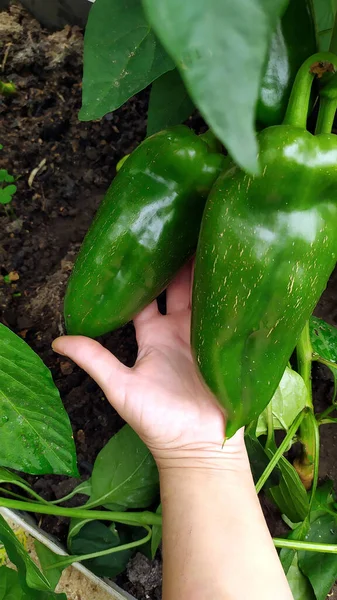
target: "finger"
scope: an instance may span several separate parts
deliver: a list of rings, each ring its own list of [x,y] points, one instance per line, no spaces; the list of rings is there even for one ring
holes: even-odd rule
[[[170,314],[188,309],[190,305],[191,272],[192,266],[192,261],[189,261],[179,272],[176,277],[167,290],[167,314]]]
[[[67,356],[90,375],[102,389],[105,394],[119,413],[122,408],[124,403],[127,378],[129,374],[129,369],[122,364],[119,360],[99,343],[91,339],[80,336],[65,336],[56,339],[52,345],[53,350],[59,354]]]
[[[136,330],[139,324],[140,325],[149,321],[160,314],[158,308],[157,301],[155,300],[145,308],[133,319]]]

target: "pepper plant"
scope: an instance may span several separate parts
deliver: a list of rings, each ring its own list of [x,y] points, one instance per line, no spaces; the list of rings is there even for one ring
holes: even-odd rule
[[[336,392],[328,409],[316,414],[311,389],[311,362],[318,361],[330,368],[336,384],[337,330],[311,315],[336,263],[336,178],[337,138],[331,133],[337,105],[337,33],[335,0],[241,0],[237,2],[210,0],[96,0],[91,10],[85,36],[82,120],[97,119],[121,106],[133,95],[151,84],[147,139],[119,165],[118,172],[88,233],[71,278],[65,299],[65,320],[69,331],[94,336],[106,333],[128,321],[168,284],[182,264],[197,251],[193,304],[192,345],[200,373],[228,414],[227,436],[246,425],[245,440],[258,493],[262,490],[279,510],[289,530],[288,537],[273,539],[296,600],[324,600],[337,577],[337,506],[331,481],[318,485],[319,427],[335,422]],[[43,572],[37,571],[7,525],[0,518],[0,538],[19,573],[2,570],[2,580],[25,598],[58,598],[54,591],[61,569],[79,559],[99,575],[113,577],[123,570],[136,548],[154,557],[161,538],[161,511],[157,468],[149,451],[127,424],[99,452],[89,481],[79,483],[70,495],[55,502],[46,502],[13,469],[35,474],[55,473],[77,476],[76,458],[69,421],[47,370],[23,341],[1,325],[0,340],[1,505],[10,508],[71,518],[68,537],[69,557],[59,557],[37,546]],[[182,124],[198,109],[208,130],[199,136]],[[87,495],[88,501],[78,508],[58,506],[78,493]],[[292,463],[288,451],[298,441],[302,451]],[[281,444],[275,430],[283,431]]]
[[[17,186],[14,184],[15,180],[14,176],[9,173],[6,169],[0,169],[0,204],[4,206],[6,211],[6,206],[12,202],[13,197],[17,190]],[[0,143],[0,151],[4,148]]]

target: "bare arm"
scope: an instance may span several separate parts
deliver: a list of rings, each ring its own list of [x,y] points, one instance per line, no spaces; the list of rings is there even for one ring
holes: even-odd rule
[[[291,594],[262,514],[254,487],[244,444],[242,430],[222,446],[225,435],[225,420],[212,395],[202,382],[193,363],[190,346],[190,295],[191,271],[190,267],[183,270],[167,292],[167,316],[160,315],[156,303],[152,303],[135,320],[139,351],[135,366],[131,370],[120,363],[114,356],[95,341],[80,337],[59,338],[53,345],[56,351],[69,357],[88,372],[102,388],[110,402],[150,448],[159,468],[163,509],[164,586],[164,600],[291,600]]]
[[[250,471],[232,469],[224,459],[223,466],[216,469],[206,467],[169,468],[161,470],[160,475],[163,512],[163,537],[164,579],[163,600],[247,600],[291,600],[292,596],[264,519],[256,493]]]

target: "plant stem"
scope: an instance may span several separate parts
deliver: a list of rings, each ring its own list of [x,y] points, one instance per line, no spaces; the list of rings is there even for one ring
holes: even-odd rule
[[[259,479],[255,487],[257,493],[259,493],[266,482],[271,473],[277,464],[281,457],[287,449],[290,441],[295,434],[302,421],[305,417],[307,410],[306,408],[301,411],[293,422],[280,446],[279,446],[265,470]]]
[[[17,494],[5,488],[0,487],[0,493],[3,493],[9,496],[20,500],[25,501],[26,499],[24,496]]]
[[[337,77],[335,73],[326,85],[322,87],[319,94],[320,96],[320,104],[318,117],[316,127],[315,134],[330,134],[332,129],[333,124],[337,107]]]
[[[4,507],[12,509],[64,517],[81,519],[113,521],[125,524],[136,525],[162,525],[161,515],[153,513],[149,511],[137,512],[120,512],[96,510],[89,510],[78,508],[73,508],[45,505],[28,502],[23,502],[15,500],[7,499],[0,497],[0,507]]]
[[[274,441],[274,428],[273,421],[272,406],[272,402],[270,401],[266,408],[267,422],[267,437],[265,445],[265,449],[269,449],[271,445]]]
[[[315,470],[315,455],[317,446],[316,441],[316,427],[312,421],[313,409],[312,389],[311,380],[311,372],[313,353],[310,339],[309,326],[308,320],[299,339],[296,348],[298,367],[298,371],[305,383],[307,391],[306,406],[310,409],[301,424],[299,431],[299,440],[302,445],[302,456],[294,461],[294,466],[298,473],[302,482],[307,490],[311,488]]]
[[[46,567],[46,571],[53,568],[67,567],[73,563],[96,558],[119,552],[137,547],[146,543],[151,539],[152,531],[148,526],[144,525],[143,526],[148,532],[146,536],[140,540],[132,542],[115,547],[89,554],[83,555],[74,555],[60,560]]]
[[[327,417],[329,418],[320,419],[318,422],[318,425],[331,424],[336,424],[337,422],[337,418],[331,418]]]
[[[307,321],[301,334],[297,344],[296,349],[298,368],[298,372],[304,380],[307,390],[306,406],[313,409],[312,391],[311,378],[311,369],[313,353],[310,337],[309,325],[309,321]]]
[[[300,550],[312,552],[317,552],[333,554],[337,554],[337,544],[328,544],[308,542],[295,540],[291,540],[279,538],[273,538],[273,541],[276,548],[288,548],[294,550],[300,551]]]
[[[306,126],[312,82],[315,76],[312,67],[315,63],[321,63],[324,69],[325,64],[328,71],[330,64],[337,68],[337,56],[329,52],[319,52],[308,58],[302,65],[297,73],[290,97],[286,114],[283,123],[306,130]]]
[[[336,408],[337,408],[335,404],[333,404],[330,406],[324,411],[318,415],[316,415],[317,420],[319,425],[324,423],[324,421],[332,412],[336,410]],[[327,422],[334,422],[334,420],[330,421],[330,420]]]
[[[309,412],[306,418],[311,419],[313,432],[314,432],[314,442],[315,446],[314,453],[314,470],[313,477],[312,486],[309,505],[309,513],[310,513],[317,488],[319,472],[319,455],[320,445],[319,426],[314,414],[313,411],[309,411]]]
[[[327,134],[331,133],[336,111],[337,101],[332,101],[327,98],[321,97],[319,107],[319,111],[317,119],[315,131],[315,135],[320,134]]]
[[[0,483],[10,483],[11,485],[15,485],[21,488],[22,489],[36,500],[42,504],[48,505],[52,504],[51,503],[43,498],[33,490],[30,488],[28,484],[26,486],[23,482],[14,480],[12,481],[1,481]],[[23,496],[10,491],[5,488],[0,488],[0,492],[5,492],[7,495],[21,499],[25,500],[27,499]]]

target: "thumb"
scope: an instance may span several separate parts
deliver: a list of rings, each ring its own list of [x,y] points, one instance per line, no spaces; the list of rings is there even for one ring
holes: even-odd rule
[[[55,340],[52,344],[53,350],[59,354],[67,356],[90,375],[102,389],[108,399],[118,412],[123,412],[125,397],[126,381],[130,370],[122,364],[118,359],[100,344],[92,339],[81,336],[63,336]]]

